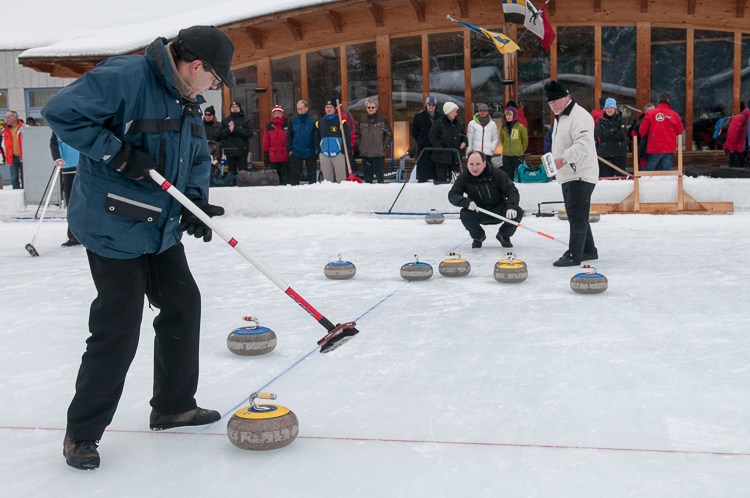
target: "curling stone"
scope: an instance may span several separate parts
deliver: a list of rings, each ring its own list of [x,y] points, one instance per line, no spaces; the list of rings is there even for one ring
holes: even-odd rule
[[[470,263],[466,260],[462,259],[459,253],[452,252],[447,255],[452,257],[444,260],[439,264],[439,271],[441,275],[448,277],[461,277],[469,274],[471,269]]]
[[[433,269],[431,265],[427,263],[419,262],[417,254],[415,257],[415,262],[406,263],[401,268],[400,273],[402,278],[406,280],[426,280],[432,277],[433,273]]]
[[[573,291],[580,294],[595,294],[602,293],[608,289],[608,281],[606,277],[599,273],[597,273],[595,267],[588,265],[582,265],[582,269],[589,269],[589,271],[576,274],[571,279],[570,284]]]
[[[256,451],[272,450],[284,447],[292,443],[297,437],[299,430],[299,423],[295,414],[287,408],[282,406],[271,404],[255,405],[255,398],[274,400],[278,397],[274,394],[262,392],[256,392],[251,395],[249,400],[251,405],[236,412],[229,421],[227,427],[227,435],[231,443],[241,449]]]
[[[590,223],[597,222],[599,221],[601,217],[600,213],[599,213],[595,211],[590,211],[589,214],[589,221]],[[559,219],[564,220],[568,220],[568,218],[567,214],[565,210],[560,210],[557,215]]]
[[[444,222],[445,218],[443,214],[439,213],[434,209],[431,209],[430,213],[425,216],[425,220],[427,224],[440,224]]]
[[[243,318],[244,320],[254,322],[254,326],[241,327],[234,330],[230,333],[227,339],[227,346],[232,353],[244,356],[257,356],[266,354],[272,351],[277,346],[277,337],[273,331],[265,327],[260,326],[257,318],[248,316]]]
[[[505,264],[520,264],[526,269],[527,265],[523,260],[517,259],[515,253],[511,252],[507,252],[504,259],[500,260],[496,265]]]
[[[327,264],[324,269],[324,273],[327,278],[340,280],[352,278],[356,273],[356,268],[354,264],[347,261],[342,261],[340,253],[339,256],[338,254],[339,260]]]
[[[518,283],[526,280],[528,276],[528,271],[526,267],[520,264],[515,263],[507,264],[502,264],[502,262],[498,262],[495,266],[494,271],[494,277],[496,281],[503,283]]]

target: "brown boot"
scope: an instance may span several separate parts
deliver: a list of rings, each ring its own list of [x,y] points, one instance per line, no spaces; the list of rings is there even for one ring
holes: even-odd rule
[[[193,426],[204,425],[218,421],[221,417],[220,413],[216,411],[203,409],[198,407],[185,413],[173,415],[164,415],[153,409],[150,416],[150,429],[156,431],[186,426]]]
[[[97,442],[86,440],[75,440],[66,436],[64,442],[64,446],[63,453],[69,466],[81,470],[93,470],[98,468],[100,464],[100,456],[97,450]]]

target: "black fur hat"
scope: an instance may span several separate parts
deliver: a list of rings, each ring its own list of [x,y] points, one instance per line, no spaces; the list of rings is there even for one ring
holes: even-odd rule
[[[545,84],[544,88],[547,100],[552,101],[562,98],[569,94],[569,92],[562,83],[553,80]]]

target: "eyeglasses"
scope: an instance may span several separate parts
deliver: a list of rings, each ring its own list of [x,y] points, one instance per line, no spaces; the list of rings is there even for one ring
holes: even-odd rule
[[[207,71],[208,73],[209,71],[214,78],[214,79],[212,83],[212,86],[218,86],[221,82],[221,78],[215,73],[213,69]],[[205,71],[205,66],[204,69]]]
[[[373,106],[367,106],[366,109],[377,109],[377,107]]]
[[[213,117],[214,115],[214,114],[206,112],[206,113],[203,114],[207,117]]]

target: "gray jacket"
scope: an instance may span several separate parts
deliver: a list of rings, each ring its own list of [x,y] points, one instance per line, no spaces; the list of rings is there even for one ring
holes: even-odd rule
[[[368,114],[361,118],[359,124],[356,129],[356,141],[359,146],[360,156],[365,157],[384,157],[386,148],[390,145],[393,137],[393,133],[387,118],[376,113],[373,117]]]

